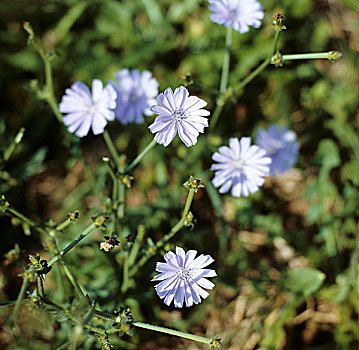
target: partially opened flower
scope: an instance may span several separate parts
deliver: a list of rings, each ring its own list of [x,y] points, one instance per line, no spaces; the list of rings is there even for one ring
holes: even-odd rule
[[[154,287],[160,299],[164,299],[164,303],[169,306],[173,300],[175,307],[183,307],[184,302],[187,307],[201,302],[201,298],[205,299],[209,294],[203,289],[212,289],[215,285],[205,277],[213,277],[217,276],[216,272],[211,269],[204,269],[215,260],[209,255],[201,255],[196,258],[197,250],[190,250],[186,253],[182,248],[176,247],[176,254],[171,251],[165,254],[164,258],[166,262],[164,263],[158,262],[156,266],[156,271],[161,273],[151,280],[154,281],[162,281]]]
[[[256,142],[261,148],[265,150],[267,154],[272,160],[270,167],[271,175],[275,176],[288,170],[296,163],[299,147],[296,135],[292,130],[289,130],[285,127],[280,127],[276,124],[272,124],[267,130],[261,129],[258,130],[256,136]]]
[[[217,152],[213,154],[212,159],[220,163],[211,165],[211,170],[216,171],[215,176],[212,180],[214,187],[220,187],[219,192],[226,193],[231,189],[232,196],[237,197],[243,196],[247,197],[251,193],[256,192],[265,181],[263,177],[267,176],[270,171],[270,167],[271,159],[266,154],[264,150],[255,145],[251,145],[251,137],[243,137],[239,140],[238,138],[231,138],[229,141],[229,146],[220,146]]]
[[[133,123],[141,124],[144,120],[143,115],[149,116],[153,114],[149,108],[156,103],[155,98],[158,93],[158,82],[152,75],[152,73],[146,70],[141,73],[138,69],[129,70],[127,69],[121,69],[116,74],[116,82],[113,84],[117,92],[117,102],[115,111],[116,117],[122,124]]]
[[[209,0],[209,10],[212,11],[210,18],[213,22],[221,25],[222,23],[226,28],[231,27],[235,30],[241,33],[245,33],[249,31],[249,26],[252,26],[256,28],[260,27],[262,19],[264,18],[264,14],[262,6],[258,1],[254,0]]]
[[[198,135],[204,132],[204,127],[208,127],[208,119],[204,117],[210,114],[208,110],[202,109],[208,104],[203,100],[194,96],[189,96],[189,92],[185,87],[181,86],[173,92],[171,88],[167,88],[164,92],[159,95],[156,100],[159,105],[155,105],[151,107],[151,111],[159,115],[149,127],[149,128],[152,133],[156,133],[154,140],[165,147],[168,146],[177,133],[186,146],[188,147],[196,144]]]
[[[64,124],[68,127],[68,131],[75,134],[80,137],[85,137],[88,133],[91,126],[95,135],[103,133],[105,127],[108,121],[114,120],[115,116],[113,109],[116,107],[116,91],[112,86],[108,85],[103,89],[103,84],[100,80],[96,79],[92,83],[92,95],[89,89],[84,83],[77,81],[70,88],[66,89],[65,93],[59,105],[59,112],[68,114],[63,119]]]

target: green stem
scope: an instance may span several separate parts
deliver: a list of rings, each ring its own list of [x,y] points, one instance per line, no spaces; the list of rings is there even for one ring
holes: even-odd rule
[[[312,53],[298,54],[294,54],[282,55],[281,57],[282,61],[300,60],[317,59],[330,59],[330,56],[331,52],[324,52],[320,53]]]
[[[190,334],[166,328],[145,323],[139,322],[133,322],[132,325],[136,327],[142,328],[154,331],[168,334],[192,340],[198,342],[208,344],[212,343],[211,342],[211,340],[207,338],[200,336]]]
[[[65,221],[60,224],[56,226],[56,231],[61,231],[71,224],[72,221],[70,219],[66,219]]]
[[[60,262],[62,267],[63,267],[66,274],[70,281],[74,287],[79,296],[83,296],[85,295],[82,289],[76,279],[74,275],[67,264],[65,260],[61,257],[60,258]]]
[[[139,262],[130,269],[129,275],[131,276],[135,275],[139,268],[143,266],[150,258],[150,257],[154,255],[157,250],[161,247],[175,235],[183,227],[188,213],[192,202],[194,197],[195,192],[192,188],[189,192],[185,206],[183,212],[181,219],[178,221],[176,225],[172,227],[170,231],[160,240],[156,243],[155,248],[156,248],[154,252],[153,252],[149,255],[143,255]]]
[[[109,158],[105,157],[103,157],[103,161],[106,165],[111,178],[113,183],[111,200],[112,202],[112,209],[113,219],[114,231],[117,232],[118,221],[117,218],[117,211],[119,203],[118,197],[119,193],[119,180],[111,166],[109,162]]]
[[[25,277],[22,284],[18,297],[16,301],[15,306],[11,315],[9,319],[10,324],[11,323],[16,321],[18,313],[19,313],[21,306],[22,303],[24,299],[24,297],[28,283],[29,281],[27,277]]]
[[[216,125],[223,108],[224,104],[224,100],[223,98],[219,98],[217,101],[216,107],[212,116],[210,119],[210,124],[211,128],[214,128]]]
[[[24,134],[25,128],[21,128],[10,144],[5,151],[3,155],[3,161],[6,162],[10,158],[14,151],[16,147],[21,141],[22,138]]]
[[[277,51],[277,47],[280,34],[280,31],[275,31],[274,39],[273,41],[273,45],[270,54],[260,66],[259,66],[242,81],[236,86],[233,88],[234,93],[237,93],[256,77],[270,64],[273,53]]]
[[[137,234],[136,238],[129,255],[128,264],[130,267],[134,264],[136,259],[142,242],[145,234],[145,226],[143,225],[139,225],[138,227]]]
[[[119,166],[120,162],[120,158],[115,146],[112,140],[111,139],[109,134],[106,129],[105,129],[103,133],[104,140],[109,151],[115,163],[117,169]]]
[[[140,163],[143,158],[157,143],[155,140],[152,140],[146,147],[134,160],[131,164],[127,167],[125,172],[127,173],[133,169],[138,163]]]
[[[127,291],[128,287],[129,268],[128,259],[128,250],[125,255],[125,257],[123,263],[123,279],[121,289],[122,293],[124,293]]]
[[[221,79],[220,86],[220,93],[223,94],[225,93],[227,89],[227,85],[229,69],[230,58],[232,39],[232,28],[230,25],[227,29],[226,36],[225,47],[225,51],[222,69]]]
[[[45,235],[48,235],[48,232],[38,224],[30,219],[26,217],[15,209],[16,208],[10,207],[9,207],[5,209],[14,216],[21,220],[23,222],[34,228],[41,233]]]
[[[37,279],[38,291],[41,298],[44,298],[45,297],[45,293],[42,280],[41,277],[38,276]]]
[[[48,266],[50,266],[60,259],[63,256],[74,247],[83,239],[88,235],[94,230],[95,230],[96,226],[93,222],[88,228],[84,231],[73,241],[69,244],[57,255],[52,259],[49,261]]]

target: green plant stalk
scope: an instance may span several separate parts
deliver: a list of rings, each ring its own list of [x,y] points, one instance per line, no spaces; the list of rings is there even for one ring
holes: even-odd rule
[[[52,265],[62,257],[69,251],[74,247],[83,239],[87,236],[94,230],[96,229],[96,226],[93,222],[89,227],[82,232],[76,239],[69,244],[57,255],[49,261],[48,266],[50,266]]]
[[[141,161],[144,157],[157,143],[155,140],[152,140],[138,156],[128,165],[125,171],[127,173],[133,169],[137,164],[141,162]]]
[[[130,267],[134,264],[136,259],[142,242],[145,234],[145,227],[144,225],[140,225],[138,226],[137,235],[135,241],[131,249],[128,261],[129,268]]]
[[[128,288],[129,272],[128,256],[128,252],[126,252],[125,257],[123,263],[123,279],[121,288],[121,292],[124,293],[126,292]]]
[[[259,66],[242,81],[237,85],[235,86],[233,90],[236,95],[241,89],[242,89],[256,77],[270,64],[272,56],[277,50],[278,43],[280,34],[280,31],[275,31],[275,32],[272,49],[269,56],[267,57],[263,63]]]
[[[103,157],[103,161],[106,165],[111,178],[113,183],[112,190],[111,203],[112,201],[112,208],[113,220],[114,230],[116,233],[118,228],[117,211],[118,204],[118,199],[119,189],[118,191],[119,185],[119,180],[112,168],[109,162],[109,158],[105,157]]]
[[[139,328],[142,328],[154,331],[168,334],[192,340],[197,342],[204,343],[210,345],[211,341],[210,339],[200,336],[190,334],[166,328],[145,323],[139,322],[133,322],[132,325]]]
[[[230,58],[232,39],[232,28],[230,25],[227,29],[226,36],[225,47],[225,51],[222,69],[221,79],[220,86],[220,93],[223,94],[227,91],[227,85],[229,70]]]
[[[64,257],[60,257],[60,262],[67,276],[71,283],[74,287],[76,291],[79,296],[85,296],[85,295],[82,289],[76,279],[66,262],[63,258]]]
[[[38,276],[37,278],[37,282],[38,290],[40,297],[43,298],[45,297],[45,293],[42,280],[41,277]]]
[[[330,57],[330,52],[324,52],[320,53],[312,53],[298,54],[294,54],[282,55],[281,57],[282,61],[300,60],[317,59],[329,59]]]
[[[61,231],[71,224],[72,221],[70,219],[66,219],[65,221],[58,225],[57,225],[55,229],[57,230],[55,231]]]
[[[155,247],[156,249],[151,255],[147,256],[148,255],[143,255],[141,259],[130,269],[129,275],[131,276],[135,275],[139,268],[143,266],[150,258],[150,257],[154,255],[157,250],[161,247],[168,241],[183,227],[188,213],[192,202],[194,197],[195,192],[192,188],[189,192],[186,203],[184,208],[183,213],[181,218],[176,225],[172,227],[170,231],[160,240],[156,243]]]
[[[120,159],[119,155],[113,142],[107,130],[105,129],[103,133],[103,137],[110,154],[115,163],[116,169],[119,167]]]
[[[15,209],[16,208],[11,207],[7,207],[9,208],[6,208],[6,211],[10,213],[24,223],[28,224],[29,226],[34,228],[41,233],[45,235],[47,235],[49,234],[47,230],[42,227],[37,223],[26,217]]]
[[[24,134],[25,128],[22,127],[11,142],[10,144],[5,151],[3,155],[3,160],[4,162],[8,161],[11,156],[13,153],[16,147],[21,141]]]
[[[8,321],[10,323],[15,322],[17,318],[17,316],[20,310],[22,302],[23,302],[27,286],[29,282],[29,278],[25,277],[22,284],[18,297],[16,301],[15,306],[11,315]]]

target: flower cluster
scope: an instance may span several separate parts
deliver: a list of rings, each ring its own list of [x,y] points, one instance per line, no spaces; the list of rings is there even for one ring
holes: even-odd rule
[[[216,272],[211,269],[205,269],[205,267],[211,264],[214,260],[210,255],[201,255],[196,258],[197,250],[190,250],[186,253],[182,248],[176,246],[176,254],[171,251],[165,254],[164,258],[166,262],[164,263],[158,262],[156,266],[156,271],[161,273],[152,279],[152,281],[162,281],[154,287],[160,299],[164,299],[164,303],[169,306],[173,300],[175,307],[183,307],[184,302],[187,307],[201,303],[201,298],[206,299],[209,294],[203,289],[212,289],[215,285],[205,277],[213,277],[217,276]]]

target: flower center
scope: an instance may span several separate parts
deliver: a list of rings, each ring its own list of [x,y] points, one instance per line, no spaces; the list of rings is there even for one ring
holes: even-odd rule
[[[241,160],[237,160],[233,162],[233,165],[236,170],[241,170],[243,166],[243,161]]]
[[[191,274],[189,270],[185,268],[181,267],[177,272],[177,278],[181,279],[182,280],[188,280],[190,278]]]
[[[185,112],[181,110],[175,110],[172,114],[172,120],[175,122],[180,122],[181,119],[185,116]]]
[[[238,9],[234,8],[233,8],[229,10],[229,14],[231,19],[233,20],[237,20],[238,18]]]
[[[97,109],[95,104],[91,104],[88,109],[88,112],[92,114],[94,114],[95,113]]]

